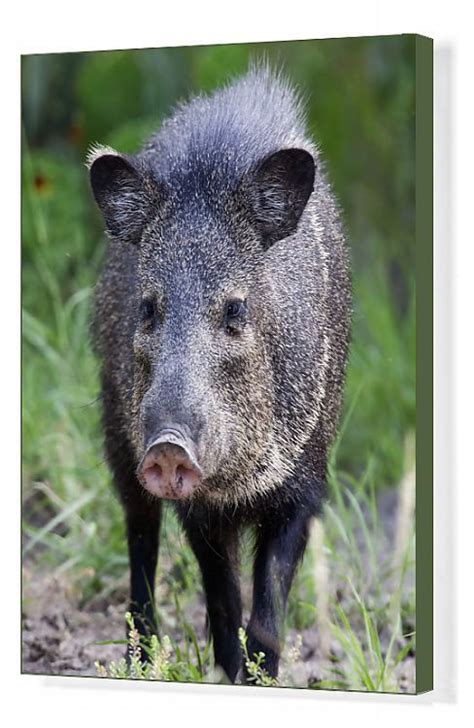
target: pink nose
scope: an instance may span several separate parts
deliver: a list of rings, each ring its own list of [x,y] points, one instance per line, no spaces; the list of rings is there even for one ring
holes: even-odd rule
[[[196,489],[201,480],[201,472],[194,459],[185,447],[174,443],[166,442],[157,442],[149,448],[138,469],[138,476],[144,488],[154,495],[160,498],[175,500],[186,499]]]

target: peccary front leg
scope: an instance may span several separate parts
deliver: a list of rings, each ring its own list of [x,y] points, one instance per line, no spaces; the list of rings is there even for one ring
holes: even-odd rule
[[[190,544],[198,561],[202,575],[207,604],[208,624],[213,639],[215,662],[222,667],[230,681],[234,682],[241,665],[241,655],[238,637],[238,630],[242,623],[242,612],[238,568],[238,547],[237,532],[221,522],[209,523],[207,519],[203,523],[185,521],[184,523]]]
[[[161,513],[161,502],[157,500],[152,502],[137,496],[137,501],[127,507],[126,514],[126,520],[128,544],[130,567],[130,611],[134,619],[135,625],[141,635],[150,635],[156,633],[157,629],[155,614],[154,595],[155,577],[158,553],[158,544]]]
[[[136,478],[136,463],[129,443],[116,437],[117,428],[114,423],[119,416],[115,411],[118,395],[114,389],[109,389],[111,383],[106,380],[104,384],[104,403],[106,446],[109,463],[114,475],[114,484],[119,494],[124,511],[128,545],[130,572],[130,610],[139,633],[145,636],[156,633],[156,625],[154,601],[154,590],[161,516],[161,500],[149,498]]]
[[[300,510],[295,506],[281,519],[270,519],[258,524],[256,536],[256,553],[254,567],[253,606],[247,632],[248,638],[247,647],[250,659],[260,652],[265,653],[264,669],[273,677],[277,677],[281,647],[281,631],[285,615],[288,595],[297,565],[303,555],[307,542],[311,514],[304,508]]]

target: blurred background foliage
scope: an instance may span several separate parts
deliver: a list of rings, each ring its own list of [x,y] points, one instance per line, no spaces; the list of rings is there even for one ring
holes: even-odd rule
[[[22,62],[23,188],[22,193],[23,401],[23,456],[25,489],[38,483],[60,513],[67,509],[67,521],[75,520],[82,548],[86,538],[92,551],[102,518],[87,511],[87,494],[99,492],[107,524],[119,519],[118,508],[108,490],[108,474],[102,463],[97,398],[98,393],[97,366],[91,354],[87,336],[90,296],[105,248],[102,222],[92,202],[84,160],[88,146],[96,141],[133,153],[177,103],[194,93],[207,92],[247,69],[250,60],[265,59],[285,72],[306,98],[309,128],[318,141],[344,215],[353,267],[354,301],[353,338],[348,375],[343,429],[334,466],[339,473],[358,477],[369,472],[376,490],[398,483],[403,471],[403,438],[415,427],[414,190],[414,37],[406,36],[365,38],[27,56]],[[50,528],[50,536],[62,544],[57,528]]]

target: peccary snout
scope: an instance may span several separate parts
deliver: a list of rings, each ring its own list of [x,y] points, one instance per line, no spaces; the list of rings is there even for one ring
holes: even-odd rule
[[[179,431],[167,429],[160,432],[158,436],[148,447],[138,469],[138,477],[144,488],[157,497],[174,500],[180,500],[189,497],[201,482],[201,469],[197,461],[194,444]]]

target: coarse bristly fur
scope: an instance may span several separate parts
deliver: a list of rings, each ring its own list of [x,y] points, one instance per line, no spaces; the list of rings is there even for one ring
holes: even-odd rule
[[[337,207],[317,148],[307,133],[302,103],[286,79],[264,68],[257,68],[210,96],[199,96],[180,106],[135,156],[126,156],[107,148],[95,147],[89,158],[92,187],[110,238],[104,269],[96,289],[93,337],[102,365],[103,419],[107,454],[127,516],[134,593],[134,565],[148,557],[136,556],[133,521],[158,520],[159,504],[145,497],[135,474],[150,436],[165,421],[180,421],[194,439],[204,475],[201,484],[187,501],[176,505],[202,569],[217,656],[233,680],[237,658],[223,647],[222,608],[231,622],[221,594],[218,609],[209,595],[214,588],[204,565],[204,547],[195,534],[207,527],[206,537],[234,563],[236,556],[221,530],[233,535],[242,521],[256,525],[282,545],[284,539],[276,526],[282,524],[301,523],[293,538],[301,544],[280,588],[284,602],[296,562],[304,549],[308,519],[320,510],[324,489],[328,449],[333,439],[340,409],[349,334],[350,288],[345,243]],[[255,645],[264,645],[276,672],[278,646],[262,638],[269,611],[275,613],[274,597],[267,597],[261,574],[263,595],[250,620]],[[240,319],[225,327],[225,308],[232,299],[246,303]],[[226,588],[237,599],[234,577]],[[147,577],[153,581],[155,558]],[[156,533],[147,548],[153,552]],[[274,522],[266,532],[264,522]],[[135,599],[141,600],[135,583]]]

